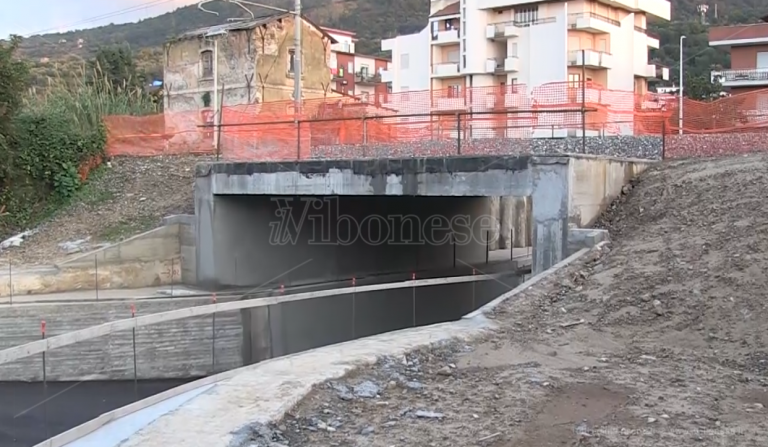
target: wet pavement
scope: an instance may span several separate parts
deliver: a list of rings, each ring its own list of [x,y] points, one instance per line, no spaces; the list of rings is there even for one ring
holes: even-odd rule
[[[165,380],[163,381],[141,381],[136,384],[131,381],[93,382],[64,382],[48,383],[47,389],[40,383],[0,382],[0,447],[31,447],[51,437],[64,432],[105,413],[188,382],[184,380]]]

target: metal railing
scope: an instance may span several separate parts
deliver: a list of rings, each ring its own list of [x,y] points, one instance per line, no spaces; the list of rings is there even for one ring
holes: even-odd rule
[[[503,36],[505,32],[505,28],[508,26],[525,27],[556,22],[556,17],[543,17],[545,18],[540,18],[522,21],[518,21],[514,20],[489,24],[494,26],[494,33],[496,37]]]
[[[579,18],[593,18],[615,26],[620,27],[621,23],[617,20],[613,19],[609,17],[592,12],[583,12],[579,13],[573,13],[569,14],[569,20],[571,29],[576,27],[576,20]]]
[[[355,82],[362,84],[370,84],[381,83],[381,75],[378,73],[374,73],[372,74],[365,71],[355,72]]]
[[[768,68],[757,68],[755,69],[733,69],[720,71],[719,75],[722,80],[720,82],[756,81],[768,81]]]

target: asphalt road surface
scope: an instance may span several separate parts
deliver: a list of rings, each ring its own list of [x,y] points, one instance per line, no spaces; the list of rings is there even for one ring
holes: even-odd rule
[[[133,381],[93,382],[64,382],[48,383],[46,391],[42,383],[0,383],[0,447],[29,447],[86,422],[104,413],[185,383],[182,379],[167,381],[141,381],[135,386]]]

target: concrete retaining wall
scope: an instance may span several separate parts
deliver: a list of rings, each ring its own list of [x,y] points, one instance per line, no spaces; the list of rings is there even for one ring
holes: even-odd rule
[[[51,267],[14,271],[11,278],[6,271],[0,272],[0,296],[10,296],[12,288],[13,295],[45,294],[81,290],[140,288],[183,283],[190,285],[196,285],[195,262],[196,250],[193,216],[173,216],[165,219],[163,226],[100,249],[71,257]]]
[[[348,294],[291,302],[244,310],[244,318],[248,323],[245,336],[245,363],[249,364],[281,356],[388,332],[456,320],[512,289],[521,282],[521,278],[511,275],[492,280],[401,289],[383,290],[354,294]]]
[[[571,202],[569,208],[569,221],[580,227],[589,227],[608,205],[621,194],[622,188],[638,175],[655,163],[651,161],[636,159],[621,159],[601,156],[579,155],[572,155],[570,159]]]
[[[139,379],[183,378],[204,376],[214,372],[212,352],[213,318],[209,315],[140,328],[136,329],[137,369]],[[47,338],[113,321],[131,317],[130,303],[124,301],[28,305],[0,306],[0,348],[5,349],[39,340],[41,336],[41,321],[46,320]],[[56,349],[47,354],[46,363],[47,379],[53,381],[107,380],[133,380],[133,335],[131,331],[124,331]],[[216,372],[242,366],[242,329],[240,311],[222,312],[216,315]],[[42,381],[42,355],[32,357],[0,365],[0,381]],[[210,304],[210,298],[179,298],[171,299],[147,300],[136,303],[137,316]]]
[[[516,286],[519,281],[513,274],[498,278],[464,277],[464,282],[414,287],[384,289],[292,300],[292,295],[287,295],[262,306],[217,312],[214,317],[212,313],[143,326],[136,329],[136,373],[139,380],[199,377],[249,364],[322,346],[400,329],[455,320]],[[24,305],[0,308],[0,348],[12,348],[41,339],[40,321],[45,319],[48,338],[130,317],[130,302],[99,303],[91,302],[54,305]],[[132,380],[134,376],[133,332],[125,330],[53,349],[46,354],[46,376],[49,381],[110,380]],[[43,376],[41,353],[0,366],[0,381],[41,381]],[[209,298],[144,300],[137,304],[138,315],[155,318],[157,313],[210,304]]]

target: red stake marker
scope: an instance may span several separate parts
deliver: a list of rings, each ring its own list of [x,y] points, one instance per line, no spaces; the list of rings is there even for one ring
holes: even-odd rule
[[[217,299],[216,293],[213,293],[212,296],[212,303],[216,305]]]
[[[412,280],[416,280],[416,274],[414,273],[412,273]]]
[[[285,288],[283,284],[281,284],[280,287],[280,292],[282,295],[285,291]]]
[[[47,321],[43,320],[41,322],[41,331],[42,335],[45,335],[46,333],[46,322]]]
[[[354,276],[352,279],[352,286],[354,287],[356,284],[356,279]]]
[[[136,311],[135,304],[132,303],[130,307],[131,311],[132,318],[136,316]]]

